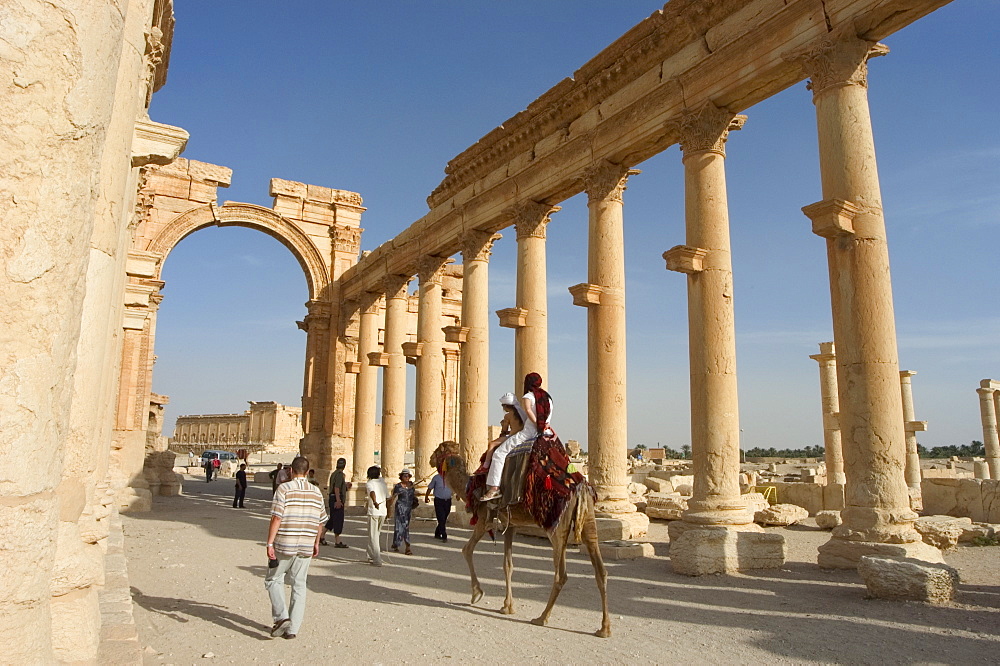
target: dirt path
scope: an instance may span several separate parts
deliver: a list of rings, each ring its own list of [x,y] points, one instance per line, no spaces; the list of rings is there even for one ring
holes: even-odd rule
[[[307,617],[296,641],[269,638],[270,609],[263,586],[266,558],[263,547],[271,489],[251,485],[245,510],[231,509],[231,479],[211,482],[191,476],[185,483],[186,496],[157,499],[153,513],[124,516],[126,547],[137,624],[147,664],[310,664],[344,659],[362,663],[662,663],[983,663],[995,660],[1000,644],[1000,548],[962,548],[946,557],[962,573],[961,603],[947,607],[865,600],[865,589],[855,572],[823,572],[815,566],[816,547],[829,537],[815,528],[782,529],[789,543],[789,562],[783,570],[751,575],[684,577],[670,572],[665,524],[655,522],[649,539],[657,549],[654,558],[608,563],[613,636],[605,641],[591,635],[600,626],[599,597],[588,558],[573,550],[569,558],[569,578],[547,628],[527,623],[543,609],[552,581],[550,551],[545,540],[519,537],[515,547],[515,616],[498,615],[503,595],[502,542],[481,544],[476,565],[487,596],[475,607],[469,605],[469,579],[460,549],[470,531],[451,528],[448,543],[434,541],[431,521],[416,521],[412,528],[414,556],[389,554],[382,569],[365,564],[362,520],[348,518],[345,539],[351,549],[325,548],[310,569]]]

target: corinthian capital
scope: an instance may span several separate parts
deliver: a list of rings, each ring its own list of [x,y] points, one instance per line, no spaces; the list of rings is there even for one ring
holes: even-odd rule
[[[600,163],[584,171],[582,179],[589,201],[603,200],[623,202],[623,194],[629,176],[641,173],[639,170],[630,168],[604,160]]]
[[[699,107],[685,111],[675,123],[674,129],[677,133],[683,151],[685,155],[703,151],[711,151],[725,156],[725,145],[730,131],[742,129],[747,117],[735,114],[724,108],[719,108],[709,100]]]
[[[407,287],[413,276],[397,275],[387,275],[382,280],[382,287],[386,296],[388,299],[399,298],[406,298],[408,294]]]
[[[500,234],[478,230],[470,230],[464,234],[461,240],[463,261],[467,262],[476,261],[488,261],[491,254],[491,250],[495,241],[502,237]]]
[[[433,255],[426,255],[420,261],[418,267],[418,274],[420,283],[440,283],[443,276],[444,268],[451,260],[447,257],[441,257]]]
[[[546,227],[551,218],[551,214],[560,211],[561,207],[537,202],[532,200],[525,200],[507,209],[503,214],[514,222],[517,240],[531,237],[544,239],[546,235]]]
[[[382,297],[382,292],[366,291],[358,298],[358,309],[363,314],[378,314],[381,307]]]
[[[883,44],[863,39],[852,34],[845,35],[833,33],[806,49],[785,56],[786,60],[799,63],[810,80],[808,87],[813,92],[814,98],[826,89],[839,86],[856,85],[867,88],[867,61],[871,58],[888,54],[889,49]]]

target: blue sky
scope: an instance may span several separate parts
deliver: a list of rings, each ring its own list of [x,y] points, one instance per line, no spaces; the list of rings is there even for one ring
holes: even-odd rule
[[[549,1],[360,3],[244,0],[176,0],[177,25],[167,85],[153,97],[152,119],[186,128],[192,135],[184,156],[233,168],[233,184],[219,199],[270,205],[268,179],[276,177],[360,192],[366,203],[362,249],[374,249],[420,217],[449,160],[566,76],[659,6],[656,2]],[[916,417],[930,425],[918,438],[927,447],[982,439],[976,388],[983,377],[1000,378],[1000,313],[996,294],[1000,280],[1000,134],[997,130],[1000,0],[957,0],[884,41],[893,53],[870,63],[870,98],[890,247],[901,368],[919,372],[913,380]],[[749,121],[728,143],[727,171],[732,231],[742,446],[796,447],[822,444],[818,367],[808,356],[832,338],[824,240],[814,235],[800,208],[820,199],[814,111],[804,82],[746,111]],[[304,316],[307,293],[302,271],[285,248],[260,232],[210,228],[186,237],[166,260],[164,299],[158,319],[154,390],[171,396],[165,435],[177,414],[242,412],[248,400],[272,400],[295,405],[300,401],[305,336],[293,323]],[[665,270],[661,252],[683,242],[683,170],[676,146],[638,166],[625,197],[629,370],[629,441],[678,447],[690,443],[685,277]],[[586,440],[586,322],[584,309],[572,306],[566,287],[586,280],[586,205],[581,195],[566,201],[549,226],[550,390],[557,401],[556,424],[563,438]],[[491,258],[490,310],[514,306],[514,237],[507,232]],[[494,325],[491,331],[491,394],[511,389],[513,334]]]

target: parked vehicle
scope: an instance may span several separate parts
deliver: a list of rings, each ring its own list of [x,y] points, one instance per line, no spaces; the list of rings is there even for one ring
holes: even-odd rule
[[[225,461],[229,461],[235,464],[238,463],[238,459],[235,453],[221,450],[205,450],[201,456],[201,466],[204,466],[208,460],[218,460],[220,464]]]

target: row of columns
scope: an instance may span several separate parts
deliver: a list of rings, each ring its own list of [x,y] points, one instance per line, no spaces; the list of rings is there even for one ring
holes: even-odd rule
[[[977,390],[980,397],[980,408],[983,431],[983,439],[986,462],[990,479],[1000,479],[1000,438],[998,438],[998,425],[997,416],[1000,411],[1000,382],[984,379]]]

